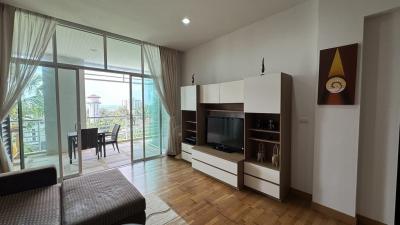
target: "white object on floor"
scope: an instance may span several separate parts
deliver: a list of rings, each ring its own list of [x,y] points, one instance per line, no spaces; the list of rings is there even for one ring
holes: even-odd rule
[[[157,196],[152,194],[147,194],[149,195],[145,195],[146,203],[146,225],[162,225],[172,223],[172,221],[179,219],[180,217],[181,216],[177,215],[175,211],[161,199]]]

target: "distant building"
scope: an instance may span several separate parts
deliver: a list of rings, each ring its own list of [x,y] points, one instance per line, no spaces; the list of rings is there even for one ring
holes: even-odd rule
[[[93,94],[92,94],[87,97],[86,105],[87,103],[87,115],[89,118],[92,117],[98,117],[100,116],[99,111],[99,106],[101,103],[100,99],[101,97],[97,95]]]

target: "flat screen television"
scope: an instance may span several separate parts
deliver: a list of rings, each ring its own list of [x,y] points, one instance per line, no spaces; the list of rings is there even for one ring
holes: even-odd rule
[[[244,123],[242,118],[223,117],[207,116],[207,127],[206,140],[207,144],[216,148],[216,149],[228,152],[238,152],[243,151],[244,143]]]

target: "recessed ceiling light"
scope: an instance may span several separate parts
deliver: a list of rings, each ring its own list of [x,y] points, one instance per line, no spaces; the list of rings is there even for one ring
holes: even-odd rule
[[[184,25],[188,25],[190,23],[190,19],[186,17],[185,16],[182,20],[182,22]]]

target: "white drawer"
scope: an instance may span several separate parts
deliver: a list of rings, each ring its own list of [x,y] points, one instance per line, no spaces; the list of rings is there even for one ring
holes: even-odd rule
[[[279,171],[264,167],[249,162],[245,162],[244,165],[244,173],[247,174],[266,180],[276,184],[280,184],[280,175]]]
[[[185,143],[181,143],[181,147],[182,151],[187,153],[192,154],[192,147],[194,146]]]
[[[238,180],[237,176],[206,164],[193,159],[192,162],[192,166],[193,168],[202,172],[217,179],[226,183],[236,188],[238,187]]]
[[[191,163],[192,161],[192,155],[187,153],[184,151],[182,151],[181,155],[182,159]]]
[[[280,188],[279,186],[256,178],[245,174],[244,177],[244,185],[251,188],[271,196],[276,198],[279,199],[280,199]]]
[[[229,161],[210,155],[193,149],[192,152],[192,158],[206,163],[213,166],[221,169],[228,172],[232,173],[236,175],[238,174],[238,171],[237,164],[233,162]]]

